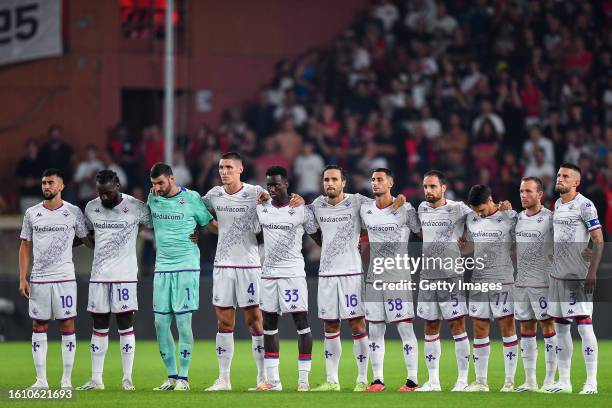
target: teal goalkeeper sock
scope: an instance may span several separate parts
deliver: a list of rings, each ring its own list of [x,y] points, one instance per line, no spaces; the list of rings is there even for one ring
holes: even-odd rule
[[[192,313],[185,313],[183,314],[175,315],[179,336],[179,378],[187,379],[188,377],[189,368],[192,355],[193,344],[192,321]]]
[[[161,357],[166,367],[168,377],[177,377],[176,358],[175,352],[176,354],[174,339],[171,330],[172,314],[161,314],[155,313],[155,324],[157,339]]]

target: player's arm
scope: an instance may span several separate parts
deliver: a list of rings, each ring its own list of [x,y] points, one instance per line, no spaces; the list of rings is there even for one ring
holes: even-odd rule
[[[508,211],[512,210],[512,206],[510,202],[507,200],[506,200],[499,202],[497,205],[499,211]]]
[[[462,236],[458,238],[458,243],[461,255],[464,256],[468,255],[474,252],[474,243],[469,232],[470,231],[465,231],[463,235]]]
[[[208,223],[206,227],[208,231],[214,234],[218,235],[219,231],[218,221],[215,218]]]
[[[30,241],[22,238],[19,251],[19,290],[20,294],[24,297],[29,298],[30,293],[30,289],[29,284],[27,280],[27,273],[29,268],[30,260],[30,256],[32,248],[32,241]]]
[[[322,235],[320,230],[317,230],[317,232],[313,234],[309,234],[310,238],[321,247],[322,245]]]
[[[603,252],[604,244],[602,229],[598,228],[589,232],[593,245],[591,259],[585,283],[585,289],[587,293],[592,293],[595,287],[596,283],[596,274],[600,264]]]

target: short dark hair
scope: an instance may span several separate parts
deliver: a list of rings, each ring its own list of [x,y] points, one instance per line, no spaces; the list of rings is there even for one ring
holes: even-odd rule
[[[437,177],[440,183],[440,185],[446,185],[447,181],[446,177],[444,173],[438,170],[430,170],[425,173],[423,177],[424,178],[428,177],[433,176]]]
[[[65,178],[64,172],[59,169],[55,168],[49,168],[45,170],[44,170],[42,174],[42,177],[46,177],[55,176],[62,179],[62,182]]]
[[[377,172],[381,172],[385,173],[388,177],[393,178],[394,178],[393,172],[390,169],[381,167],[382,168],[377,168],[372,171],[372,174]]]
[[[268,168],[266,172],[266,176],[270,176],[279,175],[285,180],[287,180],[287,171],[284,167],[280,166],[273,166],[269,168]]]
[[[98,172],[95,179],[98,184],[116,183],[117,184],[120,182],[117,173],[111,170],[105,169],[107,170],[102,170]]]
[[[221,155],[220,159],[231,159],[236,160],[242,162],[242,156],[237,152],[233,151],[229,151]]]
[[[325,178],[324,177],[325,172],[329,170],[336,170],[340,171],[342,180],[345,181],[347,180],[347,175],[345,171],[341,166],[335,165],[326,165],[321,174],[321,179]]]
[[[154,164],[150,171],[150,178],[156,178],[162,176],[162,175],[168,177],[173,175],[173,173],[171,168],[168,164],[161,162],[157,162],[159,163]]]
[[[533,176],[526,176],[528,177],[523,177],[521,180],[522,182],[531,181],[535,182],[537,186],[537,190],[538,192],[543,191],[543,183],[541,179],[537,177]]]
[[[487,203],[488,200],[492,193],[490,187],[486,185],[479,184],[473,186],[470,190],[468,196],[468,204],[472,206],[476,206],[481,205]]]
[[[560,168],[564,168],[571,169],[575,171],[580,175],[581,175],[581,169],[576,165],[572,163],[566,162],[562,164],[561,164]]]

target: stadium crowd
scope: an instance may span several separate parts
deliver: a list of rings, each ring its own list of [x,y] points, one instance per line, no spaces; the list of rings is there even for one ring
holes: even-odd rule
[[[327,48],[308,50],[294,59],[278,61],[272,82],[263,86],[254,101],[228,109],[217,130],[203,124],[196,134],[178,136],[173,168],[178,183],[204,193],[220,182],[216,166],[221,152],[237,149],[246,160],[244,181],[263,183],[265,170],[273,164],[289,168],[294,190],[309,201],[320,193],[320,173],[325,164],[339,164],[350,173],[350,191],[368,194],[371,169],[388,166],[396,173],[396,193],[404,193],[415,205],[422,200],[421,175],[432,167],[444,171],[450,181],[448,198],[464,200],[472,183],[490,184],[496,200],[509,200],[515,209],[520,207],[518,188],[522,176],[537,176],[545,180],[545,203],[550,208],[555,199],[553,182],[560,162],[576,162],[583,174],[580,191],[593,200],[603,219],[604,231],[612,231],[612,27],[612,1],[495,1],[373,0],[353,24]],[[110,168],[118,172],[127,191],[140,198],[146,198],[148,168],[164,158],[163,135],[159,125],[148,126],[135,136],[120,124],[110,131],[105,149],[88,146],[85,157],[76,160],[70,146],[62,141],[61,126],[50,127],[48,142],[41,146],[30,140],[15,173],[22,181],[20,193],[22,210],[40,197],[39,178],[42,168],[57,166],[71,176],[73,202],[83,205],[96,194],[92,178],[99,169]]]

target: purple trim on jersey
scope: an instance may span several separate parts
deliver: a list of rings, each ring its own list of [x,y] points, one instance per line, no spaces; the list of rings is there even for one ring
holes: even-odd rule
[[[488,318],[483,318],[474,316],[470,316],[473,320],[486,321],[490,321],[490,319]]]
[[[214,268],[227,268],[246,269],[254,269],[261,268],[261,266],[248,266],[230,265],[213,265]]]
[[[63,207],[64,206],[64,202],[62,200],[62,204],[58,207],[54,209],[51,209],[45,206],[44,201],[43,202],[42,204],[43,208],[44,208],[49,211],[55,211]]]
[[[75,314],[69,317],[63,318],[59,319],[61,318],[57,318],[54,320],[61,321],[65,321],[70,320],[76,318],[77,315]]]
[[[558,317],[552,316],[555,320],[555,323],[562,324],[571,324],[571,321],[570,321],[565,318]]]
[[[371,320],[366,318],[366,321],[372,323],[385,323],[385,320]]]
[[[93,336],[100,337],[106,337],[108,336],[108,332],[98,332],[94,330],[92,333]]]
[[[253,309],[251,308],[255,308],[257,307],[258,309],[259,305],[257,304],[253,304],[255,305],[249,305],[241,307],[240,308],[244,310]]]
[[[225,188],[225,186],[223,186],[223,191],[227,194],[231,196],[232,195],[234,195],[241,191],[243,189],[245,184],[242,182],[241,181],[241,186],[238,190],[233,193],[229,193]]]
[[[286,204],[279,206],[275,205],[273,201],[271,199],[270,203],[273,207],[281,209],[279,208],[283,208],[286,207],[290,204],[289,203],[288,201]]]
[[[496,318],[496,320],[499,320],[497,321],[510,317],[514,317],[514,313],[510,313],[512,314],[509,314],[502,316]]]
[[[326,278],[337,277],[350,276],[354,276],[363,275],[363,273],[359,272],[361,273],[342,274],[340,275],[319,275],[319,278]]]
[[[158,314],[166,315],[171,314],[178,315],[182,314],[191,313],[197,310],[198,309],[194,309],[192,310],[176,312],[163,312],[155,311],[154,309],[153,313]]]
[[[392,202],[386,206],[381,208],[379,206],[378,208],[378,203],[375,203],[376,208],[380,210],[383,210],[393,205],[393,202]]]
[[[88,283],[103,283],[101,284],[108,283],[135,283],[139,282],[136,280],[132,280],[134,281],[91,281]]]
[[[410,318],[411,317],[402,319],[397,320],[393,320],[389,322],[391,323],[400,323],[404,322],[409,323],[413,323],[414,318]]]
[[[44,284],[55,283],[72,282],[76,282],[76,279],[72,279],[70,280],[65,280],[53,281],[35,282],[31,281],[30,284]]]
[[[20,240],[25,241],[31,242],[32,241],[28,239],[20,236]]]
[[[539,211],[535,213],[530,215],[530,214],[527,213],[527,211],[525,211],[525,215],[528,217],[531,217],[536,215],[540,213],[541,212],[543,207],[541,207]]]
[[[577,316],[574,318],[586,317],[586,319],[585,320],[577,321],[577,325],[592,325],[592,319],[589,317],[591,316]]]
[[[423,318],[424,317],[417,316],[421,318],[420,319],[425,321],[428,322],[432,323],[437,322],[440,320],[438,319],[431,320],[427,319]]]
[[[338,322],[342,319],[338,318],[320,318],[319,319],[328,322],[326,321],[333,322]]]
[[[583,281],[587,278],[561,278],[555,277],[555,276],[551,274],[550,277],[556,279],[556,280],[565,281]]]
[[[163,273],[170,273],[189,272],[199,272],[202,270],[198,269],[186,269],[184,270],[179,270],[161,271],[154,271],[154,274]]]
[[[298,356],[298,360],[301,361],[311,361],[312,359],[312,355],[310,354],[299,354]]]
[[[264,359],[279,359],[279,352],[264,352]]]
[[[33,318],[32,320],[40,324],[47,324],[49,321],[49,319],[46,320],[36,319]],[[48,329],[45,329],[45,333],[47,330]]]
[[[167,199],[172,198],[177,196],[182,192],[186,191],[184,187],[180,186],[179,187],[179,191],[175,194],[171,196],[162,197]]]
[[[337,320],[349,320],[349,321],[351,320],[363,318],[365,317],[364,315],[361,315],[357,316],[352,316],[348,318],[344,318],[336,319]]]
[[[32,329],[33,333],[47,333],[48,329],[48,327],[44,328],[34,328]]]
[[[75,330],[74,329],[72,330],[62,331],[61,334],[63,336],[68,336],[73,335],[75,334]]]

